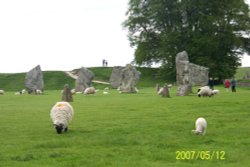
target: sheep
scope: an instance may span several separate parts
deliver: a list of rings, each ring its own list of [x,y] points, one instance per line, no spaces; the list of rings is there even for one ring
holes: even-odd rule
[[[4,90],[0,90],[0,95],[4,95],[5,93],[5,91]]]
[[[109,89],[109,87],[105,87],[104,90],[104,91],[108,91]]]
[[[50,112],[50,116],[52,120],[54,126],[58,134],[60,134],[63,132],[61,131],[67,132],[68,130],[68,126],[71,121],[73,117],[74,113],[73,107],[67,102],[57,102],[52,108]]]
[[[162,95],[162,94],[164,90],[163,86],[162,89],[161,87],[157,93],[158,95]]]
[[[15,92],[14,95],[22,95],[22,94],[21,90],[20,92]]]
[[[41,90],[37,89],[35,90],[35,94],[42,94],[43,92]]]
[[[193,133],[197,135],[201,135],[199,134],[204,135],[205,135],[207,127],[207,123],[205,119],[205,118],[200,117],[200,118],[197,119],[195,123],[195,125],[196,129],[191,131],[193,132]]]
[[[109,94],[109,92],[103,91],[103,94],[106,94],[104,95]]]
[[[74,94],[76,94],[76,93],[75,89],[71,89],[72,96]]]
[[[90,94],[95,94],[97,92],[94,87],[89,87],[85,89],[84,92],[85,95]]]
[[[220,92],[220,91],[216,89],[215,89],[213,90],[212,91],[213,95],[221,93]]]
[[[202,87],[198,89],[198,94],[197,92],[198,97],[205,96],[209,96],[209,97],[213,96],[213,92],[212,91],[208,86],[203,86],[205,87]]]
[[[27,93],[26,89],[23,89],[21,92],[21,94],[26,94]]]

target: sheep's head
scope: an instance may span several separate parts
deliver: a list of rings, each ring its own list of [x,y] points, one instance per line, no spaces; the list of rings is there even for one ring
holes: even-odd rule
[[[63,124],[57,124],[59,125],[55,124],[54,125],[56,130],[58,134],[62,134],[61,133],[63,129]]]

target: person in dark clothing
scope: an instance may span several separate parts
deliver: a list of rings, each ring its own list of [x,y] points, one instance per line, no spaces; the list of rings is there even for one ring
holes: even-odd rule
[[[236,81],[234,77],[231,81],[231,86],[232,92],[236,92]]]
[[[208,84],[211,90],[212,88],[212,91],[214,86],[214,82],[213,78],[209,78]]]

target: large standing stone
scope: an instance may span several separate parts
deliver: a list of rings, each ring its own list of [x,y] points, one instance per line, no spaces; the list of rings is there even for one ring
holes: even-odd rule
[[[208,84],[209,76],[209,69],[205,67],[191,63],[189,63],[189,72],[190,82],[193,86],[194,85],[204,86]]]
[[[188,53],[185,51],[182,52],[178,53],[176,57],[176,78],[178,87],[177,90],[177,95],[182,96],[188,95],[192,90],[192,85],[198,85],[202,86],[207,85],[208,81],[208,77],[209,69],[205,67],[194,64],[189,62]]]
[[[185,51],[178,53],[176,57],[176,78],[178,87],[177,88],[177,95],[180,96],[185,96],[189,94],[192,90],[192,86],[190,82],[189,75],[189,59],[186,51]]]
[[[44,87],[43,75],[41,69],[40,65],[38,65],[27,73],[25,79],[25,86],[29,94],[30,93],[36,93],[36,90],[40,90],[43,91]]]
[[[78,79],[77,77],[75,84],[76,82],[76,86],[75,88],[76,92],[84,92],[84,91],[86,88],[91,86],[91,83],[94,77],[94,76],[93,72],[89,70],[86,68],[83,67],[79,69],[78,74]]]
[[[120,66],[116,66],[114,67],[113,67],[111,76],[110,77],[110,83],[112,87],[113,88],[117,88],[121,86],[122,72],[122,70],[125,68]]]
[[[123,69],[122,68],[121,77],[121,84],[120,91],[123,93],[134,93],[138,92],[136,90],[136,85],[140,78],[141,73],[140,72],[136,70],[136,68],[129,64]]]

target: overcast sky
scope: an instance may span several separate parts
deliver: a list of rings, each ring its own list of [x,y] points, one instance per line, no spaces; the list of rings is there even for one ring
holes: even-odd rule
[[[127,7],[128,0],[0,0],[0,73],[13,72],[27,72],[40,63],[42,70],[61,70],[65,71],[70,70],[84,66],[84,67],[101,66],[103,58],[108,60],[108,66],[122,65],[122,67],[133,60],[134,51],[130,46],[127,37],[127,32],[122,28],[121,24],[125,19],[125,14]],[[242,62],[243,66],[250,66],[250,56],[245,56]]]

